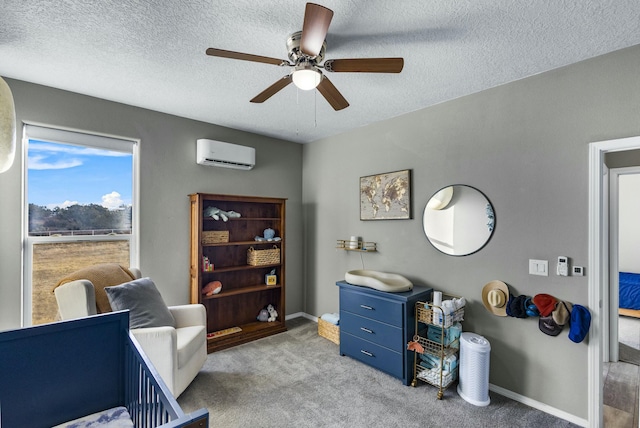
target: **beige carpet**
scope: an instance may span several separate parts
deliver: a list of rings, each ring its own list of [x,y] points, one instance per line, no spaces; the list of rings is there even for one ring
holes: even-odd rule
[[[470,428],[557,427],[568,428],[576,425],[491,392],[491,404],[485,407],[477,407],[464,401],[457,393],[454,385],[446,390],[442,400],[436,400],[437,388],[422,383],[417,387],[404,386],[401,381],[345,356],[340,356],[338,346],[317,334],[317,324],[301,317],[287,322],[287,332],[210,354],[202,371],[177,400],[186,413],[204,407],[210,411],[210,427],[275,428],[332,428],[417,427],[421,428],[440,427]]]

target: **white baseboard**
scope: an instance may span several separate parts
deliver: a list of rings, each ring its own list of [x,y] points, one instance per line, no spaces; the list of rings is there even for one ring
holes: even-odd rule
[[[313,316],[303,312],[298,312],[296,313],[290,314],[285,316],[285,321],[293,319],[300,317],[303,317],[312,321],[316,322],[318,321],[318,317]]]
[[[489,390],[497,393],[515,401],[521,403],[557,417],[568,421],[574,424],[584,427],[588,427],[588,421],[566,412],[548,405],[532,399],[495,385],[489,383]]]
[[[515,401],[552,415],[580,426],[584,427],[588,427],[588,421],[584,419],[543,403],[521,395],[493,384],[489,384],[489,390],[497,393]],[[285,320],[295,319],[293,318],[303,317],[312,321],[317,322],[319,318],[303,312],[298,312],[286,316]]]

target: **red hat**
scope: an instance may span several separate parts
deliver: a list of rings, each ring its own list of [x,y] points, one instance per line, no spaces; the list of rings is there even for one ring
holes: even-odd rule
[[[540,316],[545,317],[549,316],[554,310],[556,306],[557,302],[556,298],[548,294],[539,294],[534,296],[532,300],[535,305],[538,309],[540,313]]]

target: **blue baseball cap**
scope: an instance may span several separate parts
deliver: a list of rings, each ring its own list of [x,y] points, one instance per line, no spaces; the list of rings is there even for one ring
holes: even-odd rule
[[[588,308],[574,303],[571,313],[569,339],[576,343],[582,342],[588,333],[591,321],[591,316]]]

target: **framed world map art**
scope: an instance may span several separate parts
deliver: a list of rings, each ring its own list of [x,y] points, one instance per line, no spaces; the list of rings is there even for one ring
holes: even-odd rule
[[[411,219],[411,205],[410,176],[411,170],[403,170],[362,177],[360,179],[360,220],[378,220]]]

